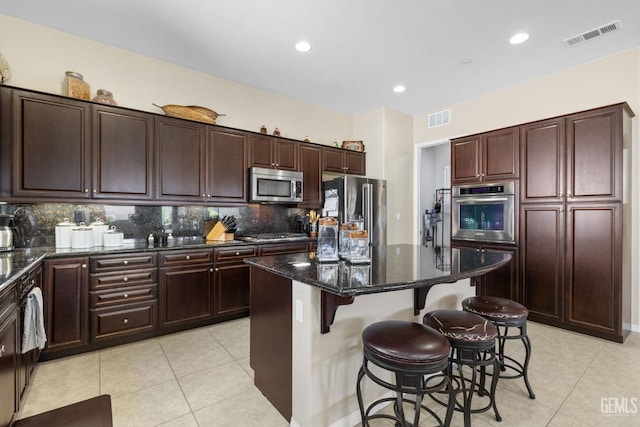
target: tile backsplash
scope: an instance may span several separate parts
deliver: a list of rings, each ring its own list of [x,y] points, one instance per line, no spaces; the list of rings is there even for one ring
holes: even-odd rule
[[[4,207],[7,214],[13,214],[18,236],[15,243],[16,247],[54,246],[55,226],[66,218],[73,222],[89,224],[99,219],[123,232],[125,239],[146,238],[148,234],[161,227],[175,236],[202,236],[205,221],[232,215],[237,219],[238,227],[237,235],[268,232],[299,232],[298,219],[307,214],[308,210],[280,205],[270,205],[252,204],[236,207],[186,206],[154,206],[48,203],[37,204],[8,204]]]

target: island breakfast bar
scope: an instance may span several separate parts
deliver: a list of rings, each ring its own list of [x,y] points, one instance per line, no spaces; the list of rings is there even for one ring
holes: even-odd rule
[[[377,321],[393,319],[420,322],[419,315],[430,289],[437,284],[451,284],[463,279],[479,276],[507,264],[512,256],[506,253],[466,249],[436,248],[413,245],[390,245],[373,249],[370,264],[350,264],[345,262],[321,263],[316,260],[314,252],[250,258],[245,260],[251,267],[250,365],[254,371],[254,383],[290,423],[294,427],[328,426],[333,427],[350,427],[361,422],[355,391],[356,377],[362,361],[361,333],[365,327]],[[367,402],[377,398],[380,391],[365,384],[363,393]]]

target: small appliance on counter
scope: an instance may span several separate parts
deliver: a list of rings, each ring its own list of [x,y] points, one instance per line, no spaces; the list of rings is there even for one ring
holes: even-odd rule
[[[0,214],[0,251],[12,251],[14,248],[13,234],[14,232],[13,228],[14,228],[13,222],[14,216],[6,214]]]

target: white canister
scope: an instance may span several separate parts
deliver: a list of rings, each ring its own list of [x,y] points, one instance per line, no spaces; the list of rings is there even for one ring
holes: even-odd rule
[[[104,233],[109,230],[109,226],[100,219],[102,218],[96,218],[96,220],[89,225],[93,230],[93,246],[104,246],[103,237]]]
[[[109,230],[103,233],[103,247],[118,247],[123,245],[123,237],[124,233],[116,231],[116,227],[112,226]]]
[[[75,228],[77,224],[70,222],[68,218],[64,218],[64,220],[55,226],[55,244],[56,248],[71,248],[72,246],[71,237],[73,228]]]
[[[73,228],[71,234],[71,247],[74,249],[80,249],[89,248],[93,247],[93,231],[91,227],[87,226],[82,221],[79,226]]]

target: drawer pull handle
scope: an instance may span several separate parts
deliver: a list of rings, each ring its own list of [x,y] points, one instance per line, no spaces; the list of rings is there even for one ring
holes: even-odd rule
[[[122,263],[125,265],[128,265],[129,262],[126,260]]]
[[[186,257],[186,260],[190,260],[191,258],[188,254]]]
[[[0,357],[2,357],[2,356],[5,352],[5,345],[3,344],[0,348]]]
[[[123,295],[123,296],[125,299],[129,297],[130,296],[126,293],[124,294]]]
[[[123,321],[124,324],[127,324],[128,323],[128,319],[126,317]]]
[[[123,280],[125,282],[129,281],[128,280],[128,277],[124,277]]]

